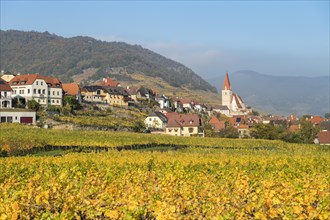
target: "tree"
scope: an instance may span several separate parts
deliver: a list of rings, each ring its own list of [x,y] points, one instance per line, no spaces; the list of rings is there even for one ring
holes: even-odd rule
[[[63,100],[65,106],[70,106],[72,110],[77,110],[81,109],[81,104],[77,101],[75,96],[65,96]]]
[[[325,113],[324,117],[328,119],[330,119],[330,111],[329,113]]]
[[[219,136],[225,138],[237,138],[239,137],[239,133],[237,129],[238,128],[236,128],[231,125],[227,126],[224,130],[223,128],[219,133]]]
[[[257,116],[261,115],[260,114],[258,111],[252,110],[252,115]]]
[[[33,110],[38,111],[40,107],[40,104],[35,100],[28,100],[27,104],[28,108],[29,109]]]
[[[264,124],[260,123],[258,124],[257,124],[252,128],[250,133],[251,137],[258,139],[266,139],[273,140],[280,139],[282,135],[285,130],[282,126],[275,126],[272,124]]]
[[[299,133],[300,139],[301,139],[303,143],[313,143],[316,136],[320,130],[319,126],[314,125],[309,121],[302,119],[301,118],[300,123],[301,127]]]

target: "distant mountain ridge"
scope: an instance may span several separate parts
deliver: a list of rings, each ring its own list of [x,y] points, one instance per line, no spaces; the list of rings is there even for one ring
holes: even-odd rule
[[[105,42],[82,36],[67,38],[62,37],[46,32],[42,33],[32,31],[28,32],[12,30],[4,31],[1,30],[0,35],[1,42],[0,69],[12,72],[31,73],[39,73],[45,75],[50,75],[59,77],[63,82],[71,81],[75,75],[82,74],[84,70],[95,69],[97,72],[89,77],[94,80],[115,75],[117,80],[134,81],[129,75],[134,73],[140,74],[150,77],[159,77],[173,87],[216,92],[216,89],[190,69],[183,65],[142,47],[137,45],[131,45],[121,42]]]
[[[330,80],[329,76],[312,77],[294,76],[274,76],[262,74],[254,71],[243,70],[232,73],[229,73],[229,75],[233,91],[239,94],[247,104],[263,111],[275,114],[286,115],[293,113],[300,115],[309,114],[314,114],[323,115],[329,111],[329,84]],[[225,75],[208,80],[213,85],[220,89]]]

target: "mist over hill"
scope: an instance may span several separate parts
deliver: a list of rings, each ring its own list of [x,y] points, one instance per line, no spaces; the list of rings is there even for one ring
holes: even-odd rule
[[[10,30],[0,32],[1,41],[0,68],[5,71],[27,73],[39,73],[45,75],[50,75],[59,77],[62,81],[67,82],[72,81],[74,76],[81,74],[86,70],[91,69],[95,70],[95,74],[90,74],[90,79],[96,80],[106,76],[110,77],[115,75],[116,79],[122,81],[135,81],[129,75],[138,73],[150,77],[159,77],[173,87],[216,92],[216,89],[190,69],[179,63],[169,59],[150,50],[143,48],[138,45],[131,45],[121,42],[107,42],[96,40],[90,37],[84,37],[80,36],[76,37],[68,38],[61,37],[47,32],[42,33],[33,31],[29,32]]]
[[[300,115],[309,114],[314,114],[323,115],[329,111],[329,76],[314,77],[292,76],[274,76],[262,74],[254,71],[243,70],[229,74],[232,87],[234,92],[239,94],[247,104],[263,111],[275,114],[286,115],[293,113]],[[225,73],[223,75],[207,80],[219,90],[221,89]]]

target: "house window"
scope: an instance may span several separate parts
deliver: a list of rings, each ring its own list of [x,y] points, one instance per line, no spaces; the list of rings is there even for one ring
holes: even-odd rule
[[[34,88],[33,93],[36,94],[36,89],[35,90]]]
[[[15,120],[17,120],[17,116],[15,116]]]
[[[189,133],[193,133],[194,129],[195,128],[189,128],[188,131],[189,129]]]
[[[48,104],[49,103],[52,101],[48,100]]]
[[[36,81],[36,85],[38,85],[38,81]]]
[[[27,90],[28,94],[30,94],[30,89]]]
[[[98,90],[96,91],[97,95],[100,95],[102,93],[100,92],[102,91]]]
[[[1,123],[5,123],[6,121],[6,117],[1,117]]]
[[[55,95],[55,91],[53,91],[53,95]]]
[[[59,103],[59,100],[57,100],[57,103]]]
[[[8,123],[12,123],[13,119],[12,117],[7,117],[7,121]]]
[[[42,94],[45,94],[45,89],[43,89],[42,92]]]
[[[179,131],[177,130],[179,129],[174,129],[175,132]]]
[[[169,132],[172,132],[172,129],[168,129]]]
[[[149,121],[152,121],[152,118],[149,118]]]
[[[41,85],[43,85],[43,82],[41,82]]]
[[[41,94],[41,89],[38,89],[38,94]]]
[[[59,95],[59,90],[57,93],[58,97]]]
[[[50,96],[50,91],[48,91],[48,96]]]
[[[52,103],[54,103],[54,100],[52,100]]]

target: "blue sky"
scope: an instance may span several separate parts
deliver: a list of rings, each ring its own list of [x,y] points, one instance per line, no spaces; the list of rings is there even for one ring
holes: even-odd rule
[[[223,75],[225,71],[234,72],[240,70],[253,70],[261,73],[273,75],[294,75],[312,76],[329,75],[329,1],[155,1],[11,1],[1,0],[1,30],[12,29],[30,31],[48,31],[64,37],[70,37],[79,35],[88,36],[107,41],[122,41],[132,44],[138,44],[184,64],[205,78],[211,78],[219,75]]]

